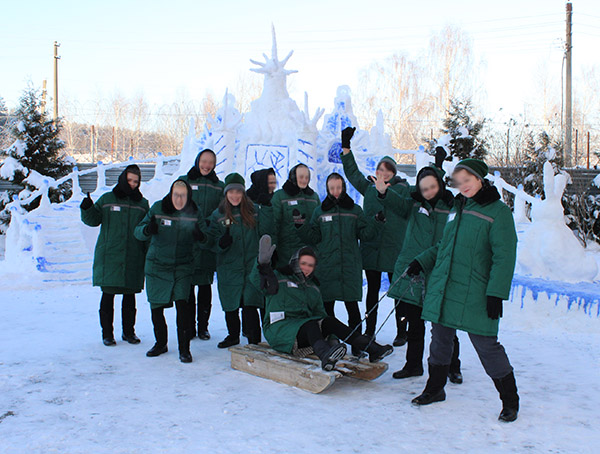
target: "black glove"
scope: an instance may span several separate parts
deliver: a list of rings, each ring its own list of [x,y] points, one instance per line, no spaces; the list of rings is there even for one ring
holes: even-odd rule
[[[87,197],[83,199],[80,205],[80,207],[82,210],[86,210],[92,207],[94,203],[90,196],[90,195],[89,191],[87,194]]]
[[[503,301],[501,298],[493,296],[487,296],[487,314],[490,319],[495,320],[499,319],[503,314]]]
[[[233,238],[230,233],[230,229],[231,228],[227,227],[224,234],[219,240],[219,247],[222,249],[226,249],[230,246],[231,246],[233,242]]]
[[[274,273],[272,267],[268,264],[260,264],[259,262],[258,267],[260,279],[260,289],[265,290],[268,295],[273,295],[277,293],[279,286],[277,277]]]
[[[437,146],[435,150],[435,165],[438,169],[442,169],[442,165],[447,156],[447,154],[445,150],[442,146]]]
[[[147,235],[153,235],[158,233],[158,224],[156,220],[156,217],[153,215],[150,220],[150,222],[144,229],[144,233]]]
[[[301,215],[299,210],[298,209],[294,209],[292,213],[293,217],[293,221],[296,228],[301,228],[305,221],[306,217],[305,213]]]
[[[205,240],[206,236],[200,229],[200,227],[196,224],[192,233],[194,240],[197,241],[201,242]]]
[[[417,276],[423,271],[423,269],[420,263],[415,259],[408,266],[405,272],[408,276],[412,277]]]
[[[375,218],[375,220],[379,222],[384,223],[386,222],[386,217],[384,212],[383,210],[376,213]]]
[[[350,149],[350,142],[356,129],[355,127],[347,127],[341,131],[341,147],[343,148]]]

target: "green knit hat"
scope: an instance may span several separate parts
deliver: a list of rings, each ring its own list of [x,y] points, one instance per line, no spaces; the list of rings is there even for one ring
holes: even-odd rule
[[[384,156],[379,162],[377,168],[382,162],[386,162],[390,164],[391,164],[394,174],[398,173],[397,172],[397,165],[396,160],[389,156]]]
[[[240,174],[236,173],[232,173],[227,175],[224,182],[225,183],[224,194],[228,191],[233,189],[237,189],[245,192],[245,180]]]
[[[489,171],[488,165],[484,162],[480,160],[471,158],[466,159],[462,160],[455,166],[454,171],[455,172],[462,169],[467,171],[482,180],[488,175]]]

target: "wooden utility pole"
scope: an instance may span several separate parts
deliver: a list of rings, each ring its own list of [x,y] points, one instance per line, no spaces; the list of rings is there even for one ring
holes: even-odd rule
[[[565,142],[564,146],[565,154],[565,167],[571,167],[572,163],[572,113],[572,2],[566,2],[566,47],[565,51],[566,65],[565,108],[566,112],[565,137]]]
[[[54,43],[54,106],[53,119],[56,123],[58,116],[58,60],[61,58],[58,55],[58,48],[60,45],[56,40]]]
[[[47,81],[45,78],[43,81],[42,97],[41,106],[41,112],[43,115],[46,111],[46,107],[47,87]]]

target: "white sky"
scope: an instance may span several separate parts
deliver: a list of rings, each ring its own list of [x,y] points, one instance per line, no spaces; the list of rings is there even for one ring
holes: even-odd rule
[[[56,1],[4,2],[0,10],[0,93],[9,107],[15,106],[29,78],[40,88],[44,78],[48,79],[48,89],[52,89],[52,44],[55,39],[61,43],[59,69],[60,95],[82,101],[110,95],[117,90],[128,97],[142,91],[152,104],[170,103],[182,89],[199,100],[209,88],[219,101],[227,87],[234,88],[239,75],[251,67],[250,58],[262,60],[262,53],[271,54],[271,22],[276,27],[281,58],[293,49],[295,53],[286,67],[300,71],[290,77],[290,94],[302,107],[304,90],[308,92],[311,111],[318,107],[331,108],[337,86],[346,84],[356,88],[358,71],[375,60],[384,58],[394,52],[404,52],[415,55],[427,48],[429,36],[447,24],[458,25],[473,38],[478,60],[484,61],[481,82],[487,92],[487,113],[493,115],[500,108],[517,115],[534,89],[536,69],[544,62],[559,81],[563,54],[561,45],[565,32],[565,2],[558,0],[543,0],[490,2],[458,0],[454,1],[304,1],[151,1]],[[584,66],[600,65],[600,4],[595,0],[574,0],[574,75]]]

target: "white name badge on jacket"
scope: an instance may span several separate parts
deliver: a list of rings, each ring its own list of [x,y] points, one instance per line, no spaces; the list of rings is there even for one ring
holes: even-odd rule
[[[298,205],[298,201],[296,200],[290,200],[292,201],[288,201],[288,205],[291,206],[293,206]]]
[[[111,211],[121,211],[121,207],[119,206],[112,206],[111,209]]]
[[[321,219],[323,219],[323,222],[331,222],[332,220],[332,216],[325,216]]]
[[[270,323],[272,324],[285,319],[285,313],[282,311],[278,312],[270,312]]]
[[[454,220],[456,216],[456,212],[453,212],[448,215],[447,221],[448,223]]]
[[[191,185],[191,189],[194,190],[198,190],[198,185]]]
[[[296,283],[289,281],[287,283],[287,287],[292,288],[298,288],[298,285]]]
[[[161,222],[162,225],[167,226],[171,226],[172,222],[171,220],[166,219],[162,219]]]
[[[429,216],[429,213],[427,209],[423,207],[420,207],[419,212],[419,213]]]

